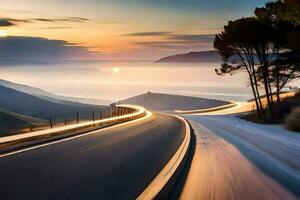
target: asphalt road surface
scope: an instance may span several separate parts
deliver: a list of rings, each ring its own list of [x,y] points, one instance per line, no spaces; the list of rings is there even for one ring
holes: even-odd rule
[[[195,131],[196,139],[196,147],[190,170],[180,198],[186,200],[203,200],[238,200],[242,199],[247,200],[281,200],[298,199],[300,184],[300,141],[298,137],[291,139],[293,133],[289,135],[282,132],[275,133],[275,128],[269,131],[263,129],[264,125],[257,125],[245,122],[241,123],[239,120],[232,116],[214,116],[189,115],[185,116],[190,120]]]
[[[95,132],[84,136],[3,157],[0,158],[0,200],[29,199],[34,200],[55,199],[135,199],[147,186],[165,165],[175,152],[183,140],[185,135],[185,127],[183,122],[176,118],[168,116],[154,114],[150,117],[133,123]]]

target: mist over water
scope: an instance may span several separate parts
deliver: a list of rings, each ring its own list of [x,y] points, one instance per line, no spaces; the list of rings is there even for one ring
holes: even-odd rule
[[[247,81],[246,74],[240,73],[235,75],[217,76],[213,70],[221,65],[219,63],[185,64],[161,64],[149,62],[87,62],[85,63],[71,63],[44,65],[0,66],[0,78],[10,81],[24,84],[40,88],[60,95],[93,98],[115,100],[119,100],[150,91],[151,92],[157,92],[211,98],[225,100],[245,101],[251,98],[251,93]]]

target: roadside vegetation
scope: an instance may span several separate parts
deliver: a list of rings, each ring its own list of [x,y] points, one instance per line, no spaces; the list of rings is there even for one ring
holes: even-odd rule
[[[300,78],[300,0],[281,0],[268,3],[263,8],[256,8],[253,17],[243,18],[233,21],[229,21],[222,32],[216,35],[214,43],[214,47],[221,56],[223,61],[221,67],[215,71],[218,75],[233,74],[243,71],[247,72],[256,107],[256,118],[260,121],[271,123],[279,123],[284,121],[285,117],[295,106],[299,105],[299,93],[294,97],[286,99],[281,99],[280,94],[285,87],[291,82]],[[262,97],[264,97],[266,102],[263,102]],[[293,101],[297,103],[290,103]]]
[[[274,108],[276,109],[276,113],[278,113],[278,116],[276,120],[276,123],[286,123],[287,122],[287,118],[292,111],[297,108],[300,107],[300,91],[298,91],[292,96],[281,98],[282,99],[278,102],[277,100],[274,104]],[[258,116],[257,114],[258,113],[254,111],[242,116],[241,117],[241,118],[246,120],[258,123],[275,123],[274,121],[268,121],[264,118]],[[266,101],[264,100],[266,99],[262,98],[263,101]]]
[[[285,126],[286,128],[293,131],[297,131],[300,132],[300,107],[295,108],[289,115],[288,115],[286,119]]]

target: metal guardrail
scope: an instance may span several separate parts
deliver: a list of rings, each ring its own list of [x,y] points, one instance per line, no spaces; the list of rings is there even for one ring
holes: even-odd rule
[[[0,138],[0,149],[11,145],[15,145],[21,143],[35,140],[51,138],[53,136],[60,136],[68,134],[69,136],[79,134],[85,131],[85,132],[99,129],[105,127],[125,122],[137,119],[143,117],[147,114],[145,109],[143,107],[131,105],[118,105],[114,107],[119,109],[120,112],[116,112],[112,113],[112,117],[104,119],[87,122],[60,127],[44,130],[15,135],[3,137]],[[125,112],[121,112],[123,107],[130,111],[126,113],[124,108],[123,111]]]
[[[200,113],[213,112],[225,109],[231,108],[236,106],[239,104],[236,102],[232,102],[230,103],[225,105],[209,108],[200,109],[190,110],[175,110],[175,113],[182,114],[191,114]]]

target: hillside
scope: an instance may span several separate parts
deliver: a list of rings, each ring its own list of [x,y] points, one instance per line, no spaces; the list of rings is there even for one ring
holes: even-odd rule
[[[155,62],[157,63],[204,63],[217,62],[221,62],[221,56],[215,51],[201,51],[199,52],[191,52],[184,54],[179,54],[162,58],[159,60]]]
[[[32,125],[41,125],[46,123],[45,121],[38,119],[29,117],[0,109],[0,137],[12,134],[15,134],[16,132],[20,132],[21,129],[27,128],[27,129]]]
[[[58,103],[68,104],[77,106],[76,102],[77,103],[83,103],[97,105],[107,105],[113,102],[109,100],[96,99],[90,98],[85,98],[73,97],[58,95],[46,91],[39,88],[34,87],[26,85],[15,83],[1,79],[0,80],[0,85],[9,88],[25,93],[39,97],[49,101],[52,101]]]
[[[1,111],[0,112],[0,136],[5,136],[10,134],[8,133],[14,130],[21,129],[24,127],[29,127],[30,125],[30,123],[24,120],[14,117],[14,116]]]
[[[133,104],[142,106],[150,110],[158,111],[175,110],[180,110],[201,109],[208,108],[225,105],[229,103],[228,102],[216,100],[201,98],[184,96],[167,94],[153,93],[148,92],[144,94],[132,97],[118,102],[118,104],[124,103],[127,104]]]
[[[76,112],[79,112],[81,118],[85,118],[90,119],[93,111],[98,112],[103,106],[90,105],[77,103],[67,103],[50,101],[45,99],[41,98],[25,93],[9,88],[0,85],[0,108],[9,111],[19,114],[23,115],[47,120],[51,117],[55,119],[61,119],[76,118]]]

